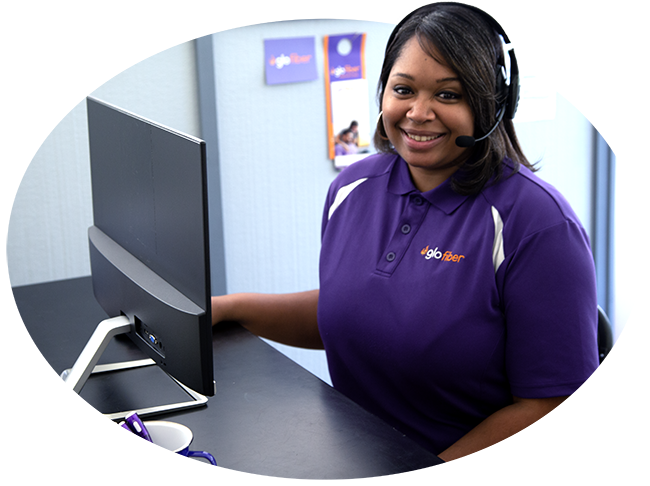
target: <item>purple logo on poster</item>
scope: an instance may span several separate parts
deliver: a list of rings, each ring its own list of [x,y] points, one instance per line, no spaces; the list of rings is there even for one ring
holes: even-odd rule
[[[315,37],[302,37],[303,38],[268,39],[264,41],[265,48],[266,80],[268,85],[276,84],[309,81],[317,79],[317,73],[315,61]]]

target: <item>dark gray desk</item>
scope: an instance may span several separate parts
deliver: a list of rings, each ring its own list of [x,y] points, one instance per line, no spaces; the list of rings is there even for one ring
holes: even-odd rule
[[[378,476],[410,471],[438,464],[442,461],[348,399],[261,340],[238,326],[233,325],[213,332],[214,370],[218,393],[204,406],[186,411],[169,413],[156,418],[181,423],[191,428],[195,436],[191,449],[211,451],[221,467],[260,475],[307,479],[342,479]],[[35,344],[58,374],[72,365],[97,325],[106,315],[93,298],[90,277],[14,288],[14,295],[23,320]],[[110,412],[117,401],[138,407],[141,401],[169,399],[177,390],[176,386],[156,366],[91,378],[80,395],[101,412]],[[100,363],[113,362],[143,358],[140,352],[126,337],[116,337],[108,347]]]

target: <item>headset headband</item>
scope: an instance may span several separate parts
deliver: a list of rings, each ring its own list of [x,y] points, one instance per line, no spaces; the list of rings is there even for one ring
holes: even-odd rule
[[[434,0],[434,1],[421,4],[405,14],[399,21],[388,38],[388,42],[386,45],[386,52],[388,52],[388,48],[392,45],[396,35],[405,23],[415,14],[426,8],[432,7],[434,8],[440,5],[458,5],[458,6],[472,9],[476,12],[478,12],[503,39],[508,46],[510,43],[510,39],[497,19],[493,17],[491,13],[481,7],[469,3],[449,1],[445,2],[439,2]]]

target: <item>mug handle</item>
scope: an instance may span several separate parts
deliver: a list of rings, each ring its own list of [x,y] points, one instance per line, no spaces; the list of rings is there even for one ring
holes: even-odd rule
[[[208,460],[212,465],[217,466],[216,460],[214,458],[210,453],[203,451],[188,451],[187,456],[188,457],[198,457],[203,458]]]

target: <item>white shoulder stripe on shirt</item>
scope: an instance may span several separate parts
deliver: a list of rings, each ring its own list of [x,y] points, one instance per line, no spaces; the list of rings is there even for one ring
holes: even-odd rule
[[[494,238],[492,255],[494,268],[495,274],[505,257],[504,255],[503,228],[503,222],[497,209],[493,206],[491,207],[494,224]]]
[[[334,201],[332,205],[330,206],[328,214],[328,221],[334,212],[342,203],[354,189],[362,183],[368,179],[366,178],[362,178],[340,188],[337,193]]]

